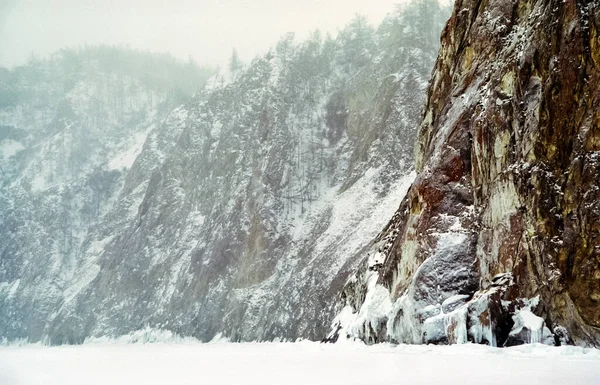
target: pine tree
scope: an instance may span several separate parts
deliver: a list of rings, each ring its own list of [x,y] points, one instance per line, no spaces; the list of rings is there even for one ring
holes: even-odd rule
[[[242,66],[242,64],[239,58],[237,51],[234,49],[231,56],[229,64],[229,69],[232,75],[234,76],[238,73]]]

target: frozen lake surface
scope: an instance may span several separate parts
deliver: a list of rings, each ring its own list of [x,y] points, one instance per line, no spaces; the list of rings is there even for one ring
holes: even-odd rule
[[[240,344],[218,343],[205,344],[193,343],[167,344],[92,344],[79,346],[46,347],[40,346],[0,347],[0,385],[194,385],[198,384],[255,385],[334,385],[433,384],[437,385],[456,384],[528,384],[600,384],[600,350],[569,347],[554,348],[539,345],[502,349],[473,345],[451,346],[402,346],[381,345],[369,347],[356,343],[329,345],[307,342],[295,343],[250,343]]]

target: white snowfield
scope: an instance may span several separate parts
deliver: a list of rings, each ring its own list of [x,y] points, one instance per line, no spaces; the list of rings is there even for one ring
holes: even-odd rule
[[[185,385],[209,384],[237,385],[336,385],[425,384],[429,385],[466,384],[528,384],[600,384],[600,350],[571,347],[551,347],[540,345],[528,345],[514,348],[500,349],[477,345],[434,346],[380,345],[370,347],[357,343],[325,344],[303,342],[299,343],[255,343],[233,344],[228,343],[134,344],[94,344],[79,346],[45,347],[40,346],[6,347],[0,348],[0,385]]]

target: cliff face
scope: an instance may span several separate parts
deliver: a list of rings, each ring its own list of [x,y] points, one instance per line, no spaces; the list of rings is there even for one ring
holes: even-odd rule
[[[126,181],[119,205],[109,213],[85,246],[76,294],[68,299],[46,331],[53,343],[78,342],[89,336],[116,336],[149,326],[209,340],[221,332],[235,340],[269,340],[275,338],[322,338],[331,320],[329,305],[360,258],[360,253],[393,212],[410,183],[412,149],[427,84],[439,45],[437,38],[425,39],[420,35],[431,28],[416,27],[419,20],[434,20],[441,30],[446,15],[435,2],[418,17],[409,17],[408,11],[420,13],[414,6],[387,19],[379,30],[372,29],[359,17],[334,40],[315,35],[300,44],[287,35],[272,51],[233,73],[219,75],[209,82],[207,89],[174,113],[147,140]]]
[[[377,30],[369,26],[364,18],[357,18],[334,39],[314,34],[307,41],[299,42],[287,35],[267,54],[212,78],[205,89],[160,122],[140,126],[142,142],[131,148],[106,141],[93,166],[110,169],[111,160],[122,152],[129,154],[127,167],[121,168],[110,196],[76,243],[70,258],[64,258],[61,251],[45,254],[42,245],[27,253],[29,265],[39,261],[52,270],[42,267],[31,276],[24,273],[26,266],[20,256],[36,233],[20,227],[10,249],[0,240],[4,270],[0,270],[0,337],[48,341],[55,344],[83,342],[87,337],[118,336],[149,327],[209,340],[221,332],[235,340],[267,340],[277,338],[322,338],[333,315],[331,303],[361,258],[363,250],[393,213],[412,180],[412,153],[427,86],[439,47],[439,34],[450,11],[433,0],[418,0],[390,15]],[[44,189],[55,199],[62,184]],[[114,128],[130,132],[127,120]],[[30,309],[36,302],[45,304],[39,312]],[[67,201],[77,201],[80,195],[74,194]],[[75,211],[63,210],[78,219]],[[7,202],[17,209],[23,204]]]
[[[470,341],[501,346],[530,342],[600,344],[600,42],[599,38],[600,14],[599,4],[580,1],[549,1],[459,0],[442,36],[442,46],[431,83],[416,150],[417,176],[395,217],[380,235],[356,275],[347,282],[331,339],[340,334],[375,342],[385,339],[411,343],[459,343]]]

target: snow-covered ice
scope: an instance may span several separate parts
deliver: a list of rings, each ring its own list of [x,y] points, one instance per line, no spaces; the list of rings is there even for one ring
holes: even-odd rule
[[[266,385],[325,384],[329,385],[428,384],[444,385],[449,384],[528,384],[600,384],[600,350],[571,347],[550,347],[542,345],[524,345],[520,347],[501,349],[478,345],[433,346],[385,345],[368,346],[349,342],[334,345],[309,342],[291,343],[256,343],[234,344],[220,342],[207,344],[185,342],[176,344],[90,344],[79,346],[45,347],[39,346],[8,347],[0,348],[0,385],[144,385],[223,384]]]

